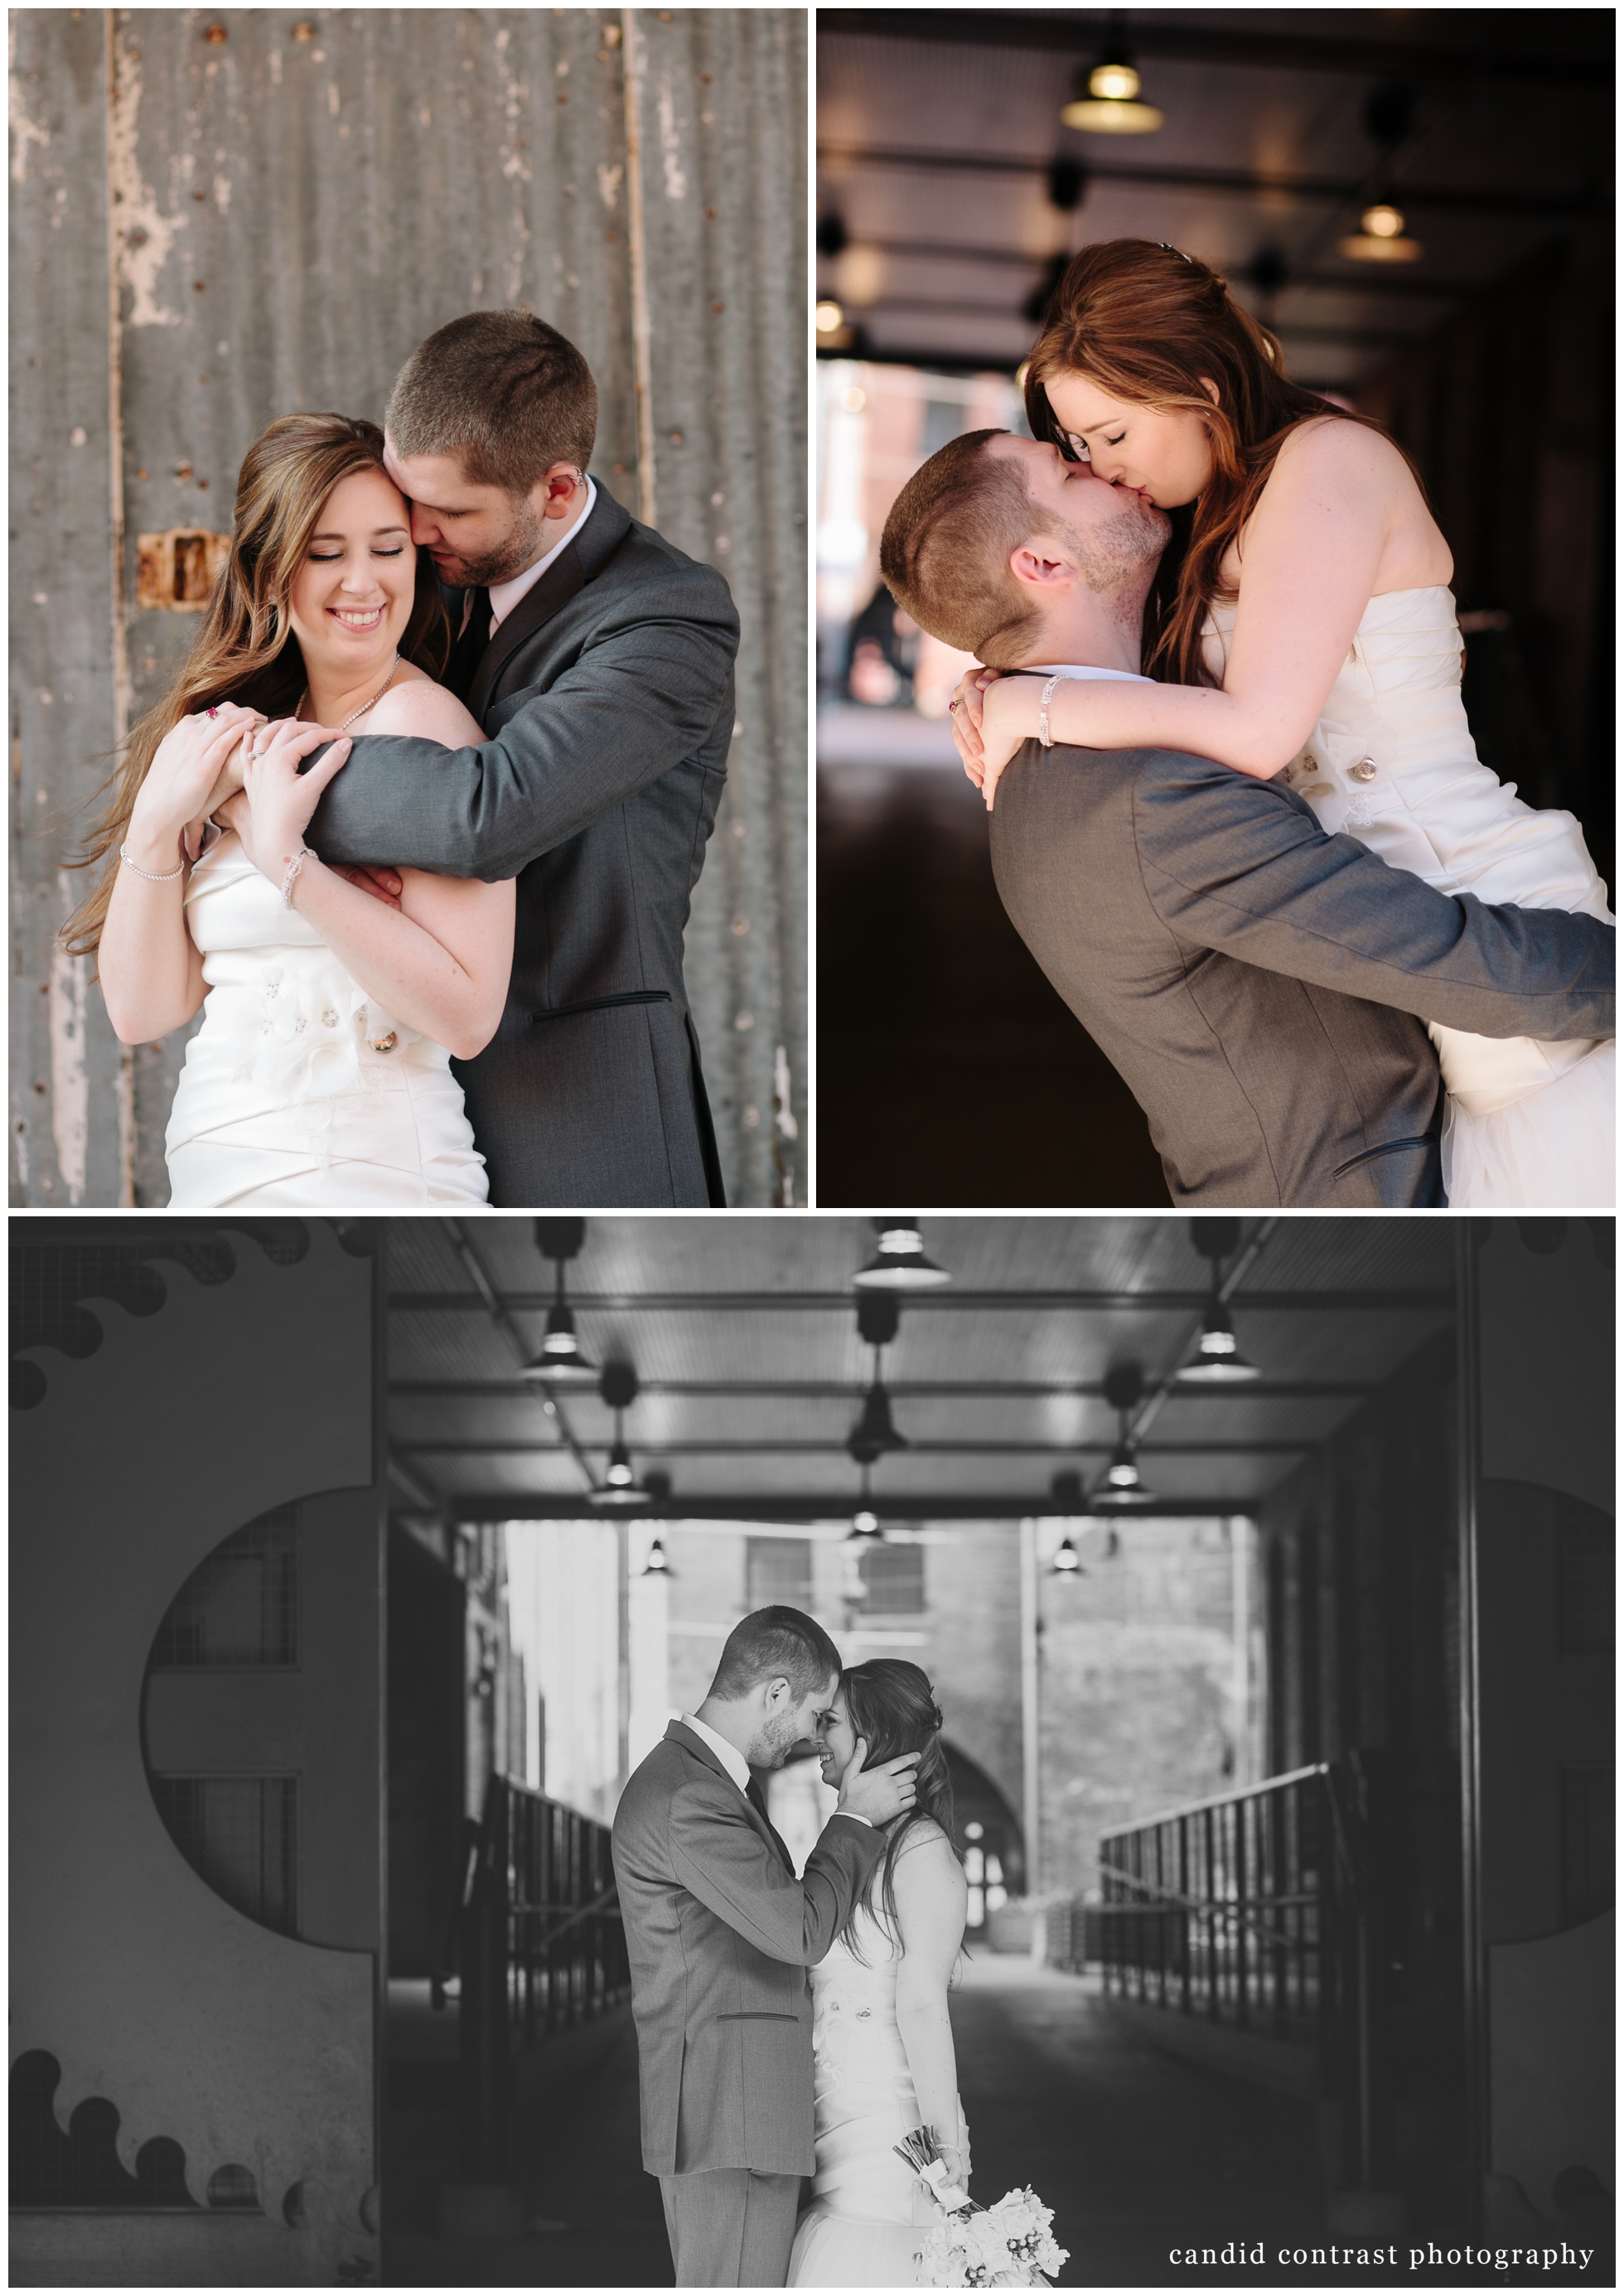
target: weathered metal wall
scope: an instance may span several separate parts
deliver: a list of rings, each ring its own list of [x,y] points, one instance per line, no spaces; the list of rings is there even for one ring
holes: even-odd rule
[[[524,302],[581,345],[601,388],[596,480],[729,580],[742,619],[737,723],[727,794],[695,899],[685,963],[732,1202],[805,1201],[805,17],[798,11],[13,11],[12,212],[12,1201],[49,1206],[167,1201],[161,1140],[185,1037],[120,1055],[87,965],[53,946],[79,883],[62,870],[120,730],[156,696],[198,627],[194,613],[137,604],[138,538],[226,528],[242,452],[272,416],[306,407],[381,416],[392,375],[422,337],[466,309]],[[775,1114],[775,1077],[788,1069],[791,1134]]]

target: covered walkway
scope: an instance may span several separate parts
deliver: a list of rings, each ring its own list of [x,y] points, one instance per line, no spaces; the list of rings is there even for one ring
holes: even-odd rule
[[[985,2201],[1029,2181],[1055,2210],[1056,2236],[1072,2251],[1062,2285],[1160,2284],[1170,2279],[1169,2248],[1243,2238],[1324,2239],[1314,2128],[1300,2105],[1166,2059],[1120,2030],[1087,1982],[1014,1957],[979,1953],[952,2000],[963,2092],[972,2134],[975,2194]],[[384,2277],[394,2285],[669,2285],[671,2277],[657,2185],[638,2168],[636,2045],[627,2011],[619,2011],[537,2053],[515,2122],[514,2163],[532,2230],[516,2240],[456,2243],[436,2236],[433,2202],[454,2138],[454,2019],[418,2039],[391,2081],[391,2213]],[[1237,2278],[1300,2280],[1302,2274],[1253,2271]]]

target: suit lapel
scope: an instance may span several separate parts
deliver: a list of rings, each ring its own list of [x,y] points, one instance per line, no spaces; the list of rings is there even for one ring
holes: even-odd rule
[[[754,1828],[767,1841],[789,1870],[794,1870],[788,1849],[763,1813],[729,1775],[719,1758],[699,1737],[678,1720],[668,1723],[665,1737],[680,1744],[739,1794]]]
[[[504,669],[520,646],[584,586],[586,578],[577,545],[577,537],[572,537],[559,556],[499,626],[480,659],[471,685],[467,704],[471,713],[482,723],[487,706]]]

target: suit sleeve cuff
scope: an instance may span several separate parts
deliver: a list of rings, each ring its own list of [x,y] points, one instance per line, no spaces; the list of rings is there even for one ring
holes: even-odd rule
[[[873,1831],[873,1822],[855,1812],[837,1810],[833,1815],[864,1825]]]

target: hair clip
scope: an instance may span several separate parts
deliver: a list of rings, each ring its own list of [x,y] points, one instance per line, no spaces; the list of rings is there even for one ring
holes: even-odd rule
[[[1193,264],[1193,259],[1187,254],[1167,242],[1158,242],[1159,246],[1165,251],[1171,252],[1178,256],[1181,259]]]

